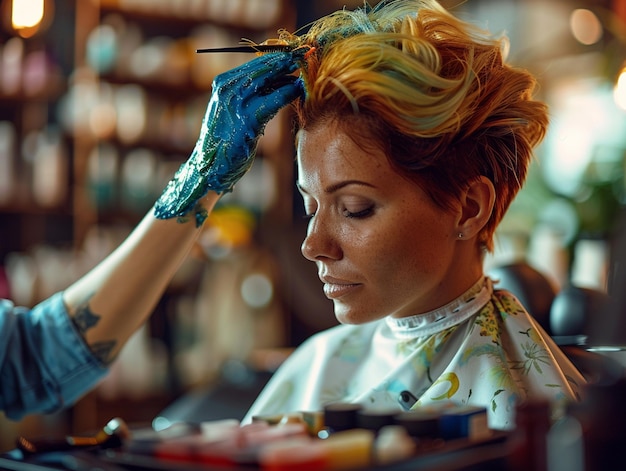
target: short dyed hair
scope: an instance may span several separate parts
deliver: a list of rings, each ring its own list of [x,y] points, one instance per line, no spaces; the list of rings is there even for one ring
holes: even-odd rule
[[[310,48],[302,63],[301,72],[306,97],[296,104],[297,125],[301,130],[331,120],[361,145],[365,142],[380,146],[397,172],[420,186],[442,209],[447,210],[472,180],[485,176],[494,183],[496,194],[496,202],[490,219],[478,236],[483,248],[492,252],[494,231],[525,180],[534,148],[544,137],[548,123],[546,104],[532,98],[536,85],[536,79],[527,71],[505,64],[507,41],[506,37],[496,37],[472,24],[455,17],[434,0],[397,0],[380,2],[374,9],[366,5],[353,11],[344,9],[317,20],[296,42]]]

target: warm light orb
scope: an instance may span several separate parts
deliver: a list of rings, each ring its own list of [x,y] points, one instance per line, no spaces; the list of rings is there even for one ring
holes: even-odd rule
[[[11,33],[15,33],[22,38],[26,39],[34,36],[46,30],[50,24],[54,15],[54,0],[0,0],[0,22],[5,29]]]
[[[592,11],[585,9],[576,9],[571,13],[570,20],[570,27],[573,35],[577,41],[584,45],[591,45],[597,43],[601,38],[603,34],[603,28],[601,23],[597,16]]]
[[[613,95],[615,102],[619,108],[626,111],[626,64],[621,70],[617,80],[613,91]]]
[[[27,28],[32,28],[40,24],[43,19],[44,13],[44,0],[12,0],[12,27],[17,30]]]

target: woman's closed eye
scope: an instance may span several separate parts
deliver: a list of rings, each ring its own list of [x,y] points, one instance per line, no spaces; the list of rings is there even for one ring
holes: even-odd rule
[[[355,211],[347,209],[343,209],[342,214],[344,217],[349,218],[362,219],[368,217],[373,214],[374,210],[374,206],[371,206]],[[311,212],[306,212],[303,218],[306,219],[310,219],[314,217],[317,212],[313,211]]]
[[[372,215],[374,211],[374,206],[372,205],[365,208],[354,211],[355,210],[344,209],[342,213],[345,217],[350,218],[361,219],[366,218]]]

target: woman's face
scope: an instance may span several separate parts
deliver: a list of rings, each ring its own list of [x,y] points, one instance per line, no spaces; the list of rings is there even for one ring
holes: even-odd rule
[[[415,184],[403,178],[391,168],[383,152],[370,145],[360,147],[332,121],[300,132],[297,146],[298,186],[303,197],[306,214],[310,217],[307,233],[301,249],[304,257],[316,263],[325,295],[334,302],[335,316],[341,323],[360,324],[388,316],[403,317],[426,312],[446,304],[468,288],[466,277],[458,275],[462,270],[456,264],[459,244],[456,212],[444,212]]]

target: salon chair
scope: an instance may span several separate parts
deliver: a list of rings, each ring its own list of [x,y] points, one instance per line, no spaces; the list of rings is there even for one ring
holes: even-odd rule
[[[590,383],[599,385],[612,384],[625,376],[626,372],[624,365],[613,357],[594,351],[594,346],[589,343],[590,333],[595,339],[602,326],[602,317],[610,305],[610,296],[598,290],[570,285],[557,292],[550,281],[540,272],[526,262],[521,261],[492,268],[488,273],[494,280],[495,288],[505,289],[514,294]]]

